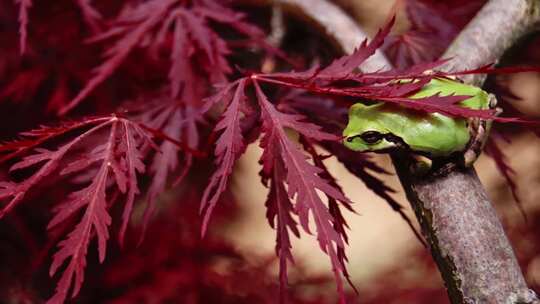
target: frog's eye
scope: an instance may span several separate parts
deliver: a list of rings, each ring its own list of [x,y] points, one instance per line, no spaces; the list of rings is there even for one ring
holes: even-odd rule
[[[367,131],[363,133],[360,136],[364,142],[365,142],[368,144],[375,144],[382,140],[384,135],[376,131]]]

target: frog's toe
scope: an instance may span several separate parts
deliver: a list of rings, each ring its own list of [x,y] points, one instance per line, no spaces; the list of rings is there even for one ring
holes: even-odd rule
[[[494,94],[490,93],[489,94],[488,96],[489,100],[489,106],[491,109],[496,108],[498,102],[496,96]]]
[[[471,167],[478,158],[479,154],[478,152],[471,149],[468,149],[463,155],[463,165],[466,167]]]
[[[410,166],[410,170],[414,175],[418,176],[422,176],[426,174],[431,170],[433,165],[433,161],[430,158],[420,155],[413,154],[412,157],[413,161],[412,161]]]

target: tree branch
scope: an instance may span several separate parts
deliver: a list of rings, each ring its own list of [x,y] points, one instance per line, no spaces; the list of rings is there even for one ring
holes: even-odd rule
[[[395,154],[392,159],[403,187],[419,221],[424,235],[430,245],[432,255],[438,266],[446,285],[451,303],[537,303],[536,295],[528,289],[513,251],[497,216],[474,169],[455,170],[444,176],[430,176],[417,179],[409,170],[410,159]]]
[[[394,155],[392,158],[403,187],[421,225],[422,230],[430,245],[431,252],[438,266],[447,288],[451,303],[539,303],[535,293],[528,289],[512,249],[499,220],[474,169],[461,170],[457,169],[443,176],[429,176],[418,179],[409,171],[410,159],[402,155]],[[540,2],[531,0],[490,0],[460,34],[448,49],[443,58],[454,58],[444,69],[460,70],[474,68],[487,63],[497,61],[508,48],[538,24],[540,13]],[[277,2],[297,6],[306,14],[321,25],[341,46],[346,53],[350,53],[366,36],[357,26],[351,26],[349,17],[337,8],[331,8],[331,4],[321,0],[276,0]],[[383,55],[379,54],[371,58],[368,69],[391,66]],[[464,80],[470,84],[481,85],[485,78],[481,76],[472,76]]]
[[[463,70],[478,67],[488,63],[496,62],[500,59],[504,52],[521,39],[528,33],[538,27],[540,20],[540,4],[538,0],[491,0],[484,6],[473,20],[466,26],[445,52],[442,58],[454,58],[443,69],[448,71],[451,70]],[[481,86],[485,79],[485,75],[469,75],[471,76],[461,78],[466,82],[474,85]]]
[[[393,161],[398,175],[430,245],[432,254],[438,265],[447,287],[451,303],[538,303],[537,297],[527,286],[512,249],[499,220],[473,168],[454,171],[444,176],[430,176],[417,179],[409,170],[410,159],[395,155]],[[474,68],[498,60],[508,48],[514,44],[539,23],[540,10],[539,1],[514,0],[493,0],[488,2],[459,35],[442,57],[454,59],[442,69],[451,70],[462,70]],[[463,80],[480,87],[485,79],[484,75],[474,75]]]
[[[332,39],[338,49],[348,54],[352,53],[368,36],[357,24],[354,20],[347,15],[341,8],[325,0],[257,0],[261,3],[273,3],[281,5],[286,11],[302,18],[319,28],[320,32]],[[375,71],[384,68],[392,67],[390,63],[381,51],[378,51],[366,60],[362,66],[362,70],[367,71]]]

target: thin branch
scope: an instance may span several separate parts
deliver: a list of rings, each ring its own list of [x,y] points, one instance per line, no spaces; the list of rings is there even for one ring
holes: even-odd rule
[[[334,40],[336,47],[344,53],[350,54],[369,36],[357,25],[355,21],[346,14],[342,9],[330,2],[325,0],[257,0],[261,3],[274,3],[282,5],[285,11],[293,14],[305,19],[310,22],[328,37]],[[362,66],[363,70],[372,72],[384,68],[389,68],[391,64],[380,50],[366,60]]]

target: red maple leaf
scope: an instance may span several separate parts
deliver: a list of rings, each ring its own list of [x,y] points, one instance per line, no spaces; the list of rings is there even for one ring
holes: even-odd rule
[[[343,194],[340,189],[320,176],[324,171],[320,168],[309,163],[297,145],[290,140],[285,132],[285,128],[290,128],[309,138],[316,140],[336,140],[340,138],[322,131],[319,127],[313,124],[302,122],[303,116],[279,112],[268,100],[262,91],[258,83],[254,82],[258,102],[261,109],[261,115],[263,122],[261,145],[264,151],[260,161],[263,165],[263,175],[267,178],[276,178],[278,183],[286,181],[288,198],[294,198],[295,202],[293,211],[298,216],[300,224],[306,233],[311,233],[309,226],[309,214],[313,216],[320,248],[330,257],[341,301],[345,302],[342,280],[342,274],[348,279],[348,274],[345,267],[345,257],[343,253],[346,237],[333,227],[336,218],[331,215],[329,208],[324,203],[317,192],[319,190],[332,199],[343,202],[347,206],[352,203]],[[278,239],[286,242],[282,244],[278,244],[279,252],[285,255],[280,257],[282,267],[286,264],[285,259],[290,257],[287,229],[280,227]],[[289,209],[287,200],[283,201],[283,194],[275,192],[274,197],[285,204],[280,208]],[[289,227],[294,224],[281,214],[281,221],[278,225]],[[281,274],[281,279],[286,281],[286,275]],[[276,192],[284,188],[276,188]],[[273,169],[278,171],[272,174]],[[282,280],[282,286],[286,284]]]
[[[216,132],[223,132],[216,142],[215,155],[218,168],[212,176],[208,185],[204,192],[201,204],[201,210],[205,211],[204,219],[202,229],[203,236],[206,229],[212,212],[221,194],[225,191],[229,177],[232,173],[234,163],[245,150],[246,146],[243,139],[240,125],[241,111],[241,104],[245,98],[244,91],[247,80],[243,79],[237,82],[234,94],[230,100],[224,102],[227,107],[224,113],[222,120],[219,121],[214,130]],[[234,86],[230,85],[217,94],[217,97],[227,98]],[[215,99],[208,102],[213,103]]]
[[[464,1],[460,0],[450,2],[427,0],[398,0],[393,10],[404,7],[411,26],[404,32],[397,35],[390,35],[384,44],[383,48],[385,52],[394,65],[399,68],[406,68],[416,64],[433,61],[439,58],[458,33],[484,4],[485,0]]]
[[[97,236],[98,242],[99,261],[103,262],[106,250],[106,243],[109,236],[109,227],[112,220],[107,211],[112,201],[107,193],[112,188],[126,196],[125,204],[119,238],[122,243],[131,214],[135,198],[139,191],[136,174],[144,172],[143,155],[140,149],[147,143],[151,142],[150,135],[136,123],[114,116],[94,118],[79,122],[70,123],[54,128],[43,128],[23,134],[28,138],[20,141],[16,141],[3,146],[3,150],[19,154],[34,148],[36,152],[25,157],[20,161],[11,166],[10,171],[40,167],[31,176],[20,182],[2,182],[0,190],[0,198],[12,197],[8,204],[4,206],[0,214],[2,216],[14,208],[34,186],[55,173],[68,153],[75,153],[75,147],[79,148],[89,138],[109,128],[109,133],[104,142],[65,165],[59,174],[61,176],[90,171],[97,167],[87,186],[70,194],[68,199],[59,205],[53,218],[48,225],[50,229],[82,212],[81,220],[65,240],[59,243],[60,249],[54,256],[49,275],[54,275],[62,264],[68,262],[57,285],[55,294],[48,303],[63,303],[73,285],[71,293],[72,297],[77,295],[83,282],[87,251],[92,238]],[[56,150],[50,150],[36,147],[46,141],[83,128],[88,129]],[[111,176],[114,178],[114,187],[108,182]]]
[[[241,33],[255,40],[260,40],[262,32],[257,30],[255,26],[249,26],[242,20],[243,16],[232,11],[212,1],[197,1],[191,6],[186,6],[183,2],[176,0],[153,0],[142,3],[135,7],[125,6],[110,29],[97,35],[88,41],[95,42],[116,38],[115,44],[104,52],[105,61],[94,70],[94,75],[77,95],[64,107],[60,110],[60,114],[65,114],[75,107],[90,94],[103,82],[114,73],[136,47],[147,47],[155,53],[171,39],[172,43],[170,50],[171,66],[169,72],[169,76],[172,98],[179,97],[187,103],[197,103],[202,97],[199,91],[208,86],[206,82],[209,74],[211,82],[218,83],[226,80],[225,76],[231,72],[228,62],[225,57],[229,52],[226,41],[221,38],[208,24],[207,19],[212,19],[232,27]],[[172,34],[170,32],[170,26],[174,24]],[[205,73],[200,75],[201,68]],[[210,13],[213,9],[217,12]]]

